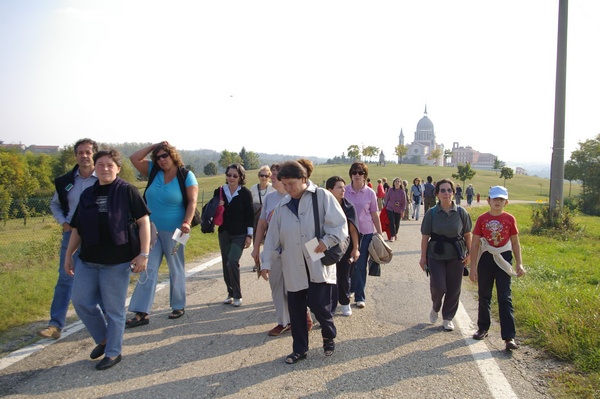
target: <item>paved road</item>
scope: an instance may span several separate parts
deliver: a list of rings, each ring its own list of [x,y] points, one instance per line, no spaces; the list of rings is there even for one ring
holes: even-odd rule
[[[323,355],[319,328],[312,330],[308,359],[295,365],[284,364],[284,357],[291,352],[291,336],[269,337],[265,334],[275,324],[268,283],[252,274],[249,250],[244,254],[242,283],[244,304],[238,308],[220,304],[226,295],[220,263],[209,258],[188,266],[193,272],[188,281],[188,306],[184,317],[168,321],[168,287],[157,292],[154,312],[149,325],[125,331],[123,361],[112,369],[97,372],[88,356],[94,345],[85,329],[70,328],[71,334],[40,350],[32,346],[20,352],[34,353],[6,367],[14,357],[2,360],[4,367],[0,371],[0,396],[12,398],[362,398],[367,396],[375,398],[548,398],[545,382],[529,366],[540,363],[536,352],[526,347],[511,354],[504,351],[497,324],[493,326],[489,339],[482,342],[471,340],[477,310],[472,288],[463,290],[461,309],[455,320],[456,331],[444,332],[440,324],[430,325],[428,319],[430,305],[428,280],[418,267],[420,234],[420,222],[408,221],[401,224],[399,241],[392,243],[394,258],[391,264],[383,265],[382,276],[367,279],[367,308],[355,309],[351,317],[335,317],[338,333],[336,353],[327,359]],[[472,284],[465,278],[465,289]]]

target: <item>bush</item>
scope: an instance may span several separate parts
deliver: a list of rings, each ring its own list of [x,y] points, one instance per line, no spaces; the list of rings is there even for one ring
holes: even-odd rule
[[[581,202],[582,204],[581,198],[577,197],[569,197],[564,199],[564,207],[569,210],[573,212],[581,209]]]
[[[562,210],[558,205],[555,209],[551,209],[549,204],[541,204],[534,207],[532,214],[532,220],[531,233],[537,235],[551,235],[557,237],[566,237],[571,233],[576,232],[578,228],[573,218],[574,218],[573,212],[565,206]]]

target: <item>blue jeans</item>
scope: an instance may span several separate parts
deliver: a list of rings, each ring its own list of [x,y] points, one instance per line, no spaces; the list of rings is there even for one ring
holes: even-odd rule
[[[356,262],[356,266],[352,275],[351,286],[351,291],[355,293],[354,302],[365,301],[365,290],[367,275],[367,266],[369,254],[368,248],[374,234],[370,233],[371,234],[364,234],[362,237],[359,248],[360,254],[359,258]]]
[[[50,311],[50,320],[48,324],[56,327],[62,330],[65,326],[67,313],[72,293],[73,281],[73,277],[68,275],[64,269],[64,264],[66,255],[66,251],[71,234],[70,230],[69,232],[63,232],[61,244],[58,276]],[[78,261],[79,249],[73,257],[76,264]]]
[[[166,259],[169,271],[170,285],[170,305],[173,310],[177,310],[184,309],[186,304],[186,283],[184,253],[184,245],[180,246],[175,254],[171,254],[176,242],[172,238],[173,232],[167,231],[158,231],[158,235],[156,243],[150,252],[147,265],[147,271],[148,275],[147,279],[142,276],[135,289],[130,302],[129,310],[133,312],[138,312],[149,313],[153,304],[155,295],[159,268],[164,255]]]
[[[106,340],[105,356],[115,357],[121,354],[126,317],[125,305],[130,275],[130,262],[112,265],[105,265],[80,261],[75,272],[72,301],[78,315],[95,342],[99,344]],[[99,303],[102,299],[104,312],[100,309]]]

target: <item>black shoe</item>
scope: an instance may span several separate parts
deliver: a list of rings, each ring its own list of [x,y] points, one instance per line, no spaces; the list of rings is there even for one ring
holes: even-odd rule
[[[332,356],[335,350],[335,343],[333,338],[325,338],[327,339],[323,339],[323,343],[324,353],[325,356]]]
[[[99,344],[91,351],[90,356],[90,358],[94,360],[104,355],[105,351],[106,344]]]
[[[99,370],[104,370],[108,369],[112,367],[121,361],[122,357],[120,353],[117,357],[111,359],[110,357],[105,357],[96,365],[96,369]]]
[[[132,328],[149,324],[149,318],[147,318],[148,314],[143,312],[136,312],[135,316],[131,319],[127,320],[126,323],[125,328]]]
[[[473,339],[478,340],[482,340],[488,336],[488,331],[486,330],[478,330],[477,332],[473,334]]]
[[[514,350],[519,349],[519,345],[517,344],[513,338],[505,340],[506,348],[506,350]]]

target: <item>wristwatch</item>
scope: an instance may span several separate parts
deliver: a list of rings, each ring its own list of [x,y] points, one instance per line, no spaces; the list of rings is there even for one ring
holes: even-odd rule
[[[149,256],[149,253],[140,252],[139,255],[142,256],[144,256],[147,260]]]

